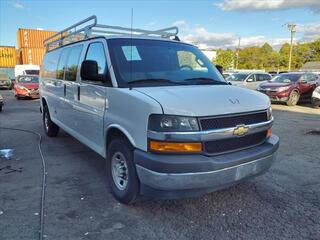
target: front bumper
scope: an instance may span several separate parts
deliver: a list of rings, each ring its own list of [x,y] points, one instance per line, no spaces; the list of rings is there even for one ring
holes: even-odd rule
[[[255,176],[264,172],[269,169],[276,156],[276,152],[279,146],[279,138],[274,135],[268,138],[264,144],[248,149],[226,154],[215,156],[193,155],[163,155],[148,153],[138,150],[135,151],[134,156],[138,176],[142,185],[142,189],[148,189],[164,191],[174,191],[187,190],[185,191],[196,190],[199,194],[199,190],[203,190],[203,192],[210,192],[227,187],[249,177]]]
[[[269,91],[259,90],[260,92],[265,94],[269,97],[272,102],[284,102],[288,101],[290,93],[289,91],[279,92]]]
[[[11,82],[1,82],[0,80],[0,88],[4,88],[9,89],[11,88],[12,84]]]
[[[30,90],[28,91],[20,89],[16,89],[16,95],[20,97],[25,97],[36,98],[40,98],[39,90],[33,91],[35,90]]]

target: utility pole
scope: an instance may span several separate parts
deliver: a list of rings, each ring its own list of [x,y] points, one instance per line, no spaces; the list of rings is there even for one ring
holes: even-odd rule
[[[241,39],[239,36],[238,41],[238,45],[236,55],[236,63],[235,68],[238,69],[239,56],[240,44]]]
[[[290,24],[286,24],[288,29],[290,32],[291,37],[290,44],[289,60],[288,67],[288,71],[291,71],[292,54],[293,46],[293,41],[294,35],[296,31],[296,24],[292,24],[294,23]]]

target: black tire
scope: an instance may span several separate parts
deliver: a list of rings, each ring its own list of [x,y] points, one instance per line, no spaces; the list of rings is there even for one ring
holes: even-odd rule
[[[0,113],[2,110],[2,106],[0,106]]]
[[[43,108],[43,121],[44,129],[46,133],[49,137],[56,137],[59,131],[59,127],[54,123],[51,120],[51,119],[48,107],[45,105]]]
[[[289,98],[286,104],[289,106],[294,106],[298,103],[300,96],[298,92],[294,91],[293,90],[290,94]]]
[[[129,204],[133,203],[136,199],[139,193],[140,185],[137,175],[135,165],[133,159],[133,148],[129,142],[125,138],[120,137],[111,141],[111,142],[108,146],[106,167],[107,169],[107,174],[112,193],[116,199],[120,202],[125,204]],[[121,190],[117,185],[116,180],[114,180],[113,171],[114,162],[113,158],[117,159],[118,154],[124,159],[127,165],[121,165],[127,167],[126,170],[127,175],[123,174],[126,178],[126,184]]]

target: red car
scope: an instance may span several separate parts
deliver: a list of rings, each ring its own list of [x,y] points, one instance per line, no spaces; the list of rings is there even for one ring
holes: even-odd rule
[[[288,106],[292,106],[296,105],[300,101],[310,101],[313,90],[315,89],[319,80],[319,76],[313,73],[303,72],[293,72],[287,73],[280,74],[275,77],[268,82],[264,82],[258,86],[257,90],[268,95],[272,102],[285,102]]]
[[[28,75],[22,75],[17,77],[14,87],[15,97],[17,97],[17,99],[26,98],[24,97],[33,98],[39,98],[39,78],[38,76]]]

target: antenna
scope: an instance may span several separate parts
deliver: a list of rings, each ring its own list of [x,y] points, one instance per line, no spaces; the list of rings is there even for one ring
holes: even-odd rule
[[[132,51],[133,53],[132,49],[133,45],[132,47],[132,42],[133,26],[133,8],[131,8],[131,29],[130,33],[131,31],[130,42],[130,56],[131,54],[130,59],[130,81],[132,81],[132,67],[133,55]]]

